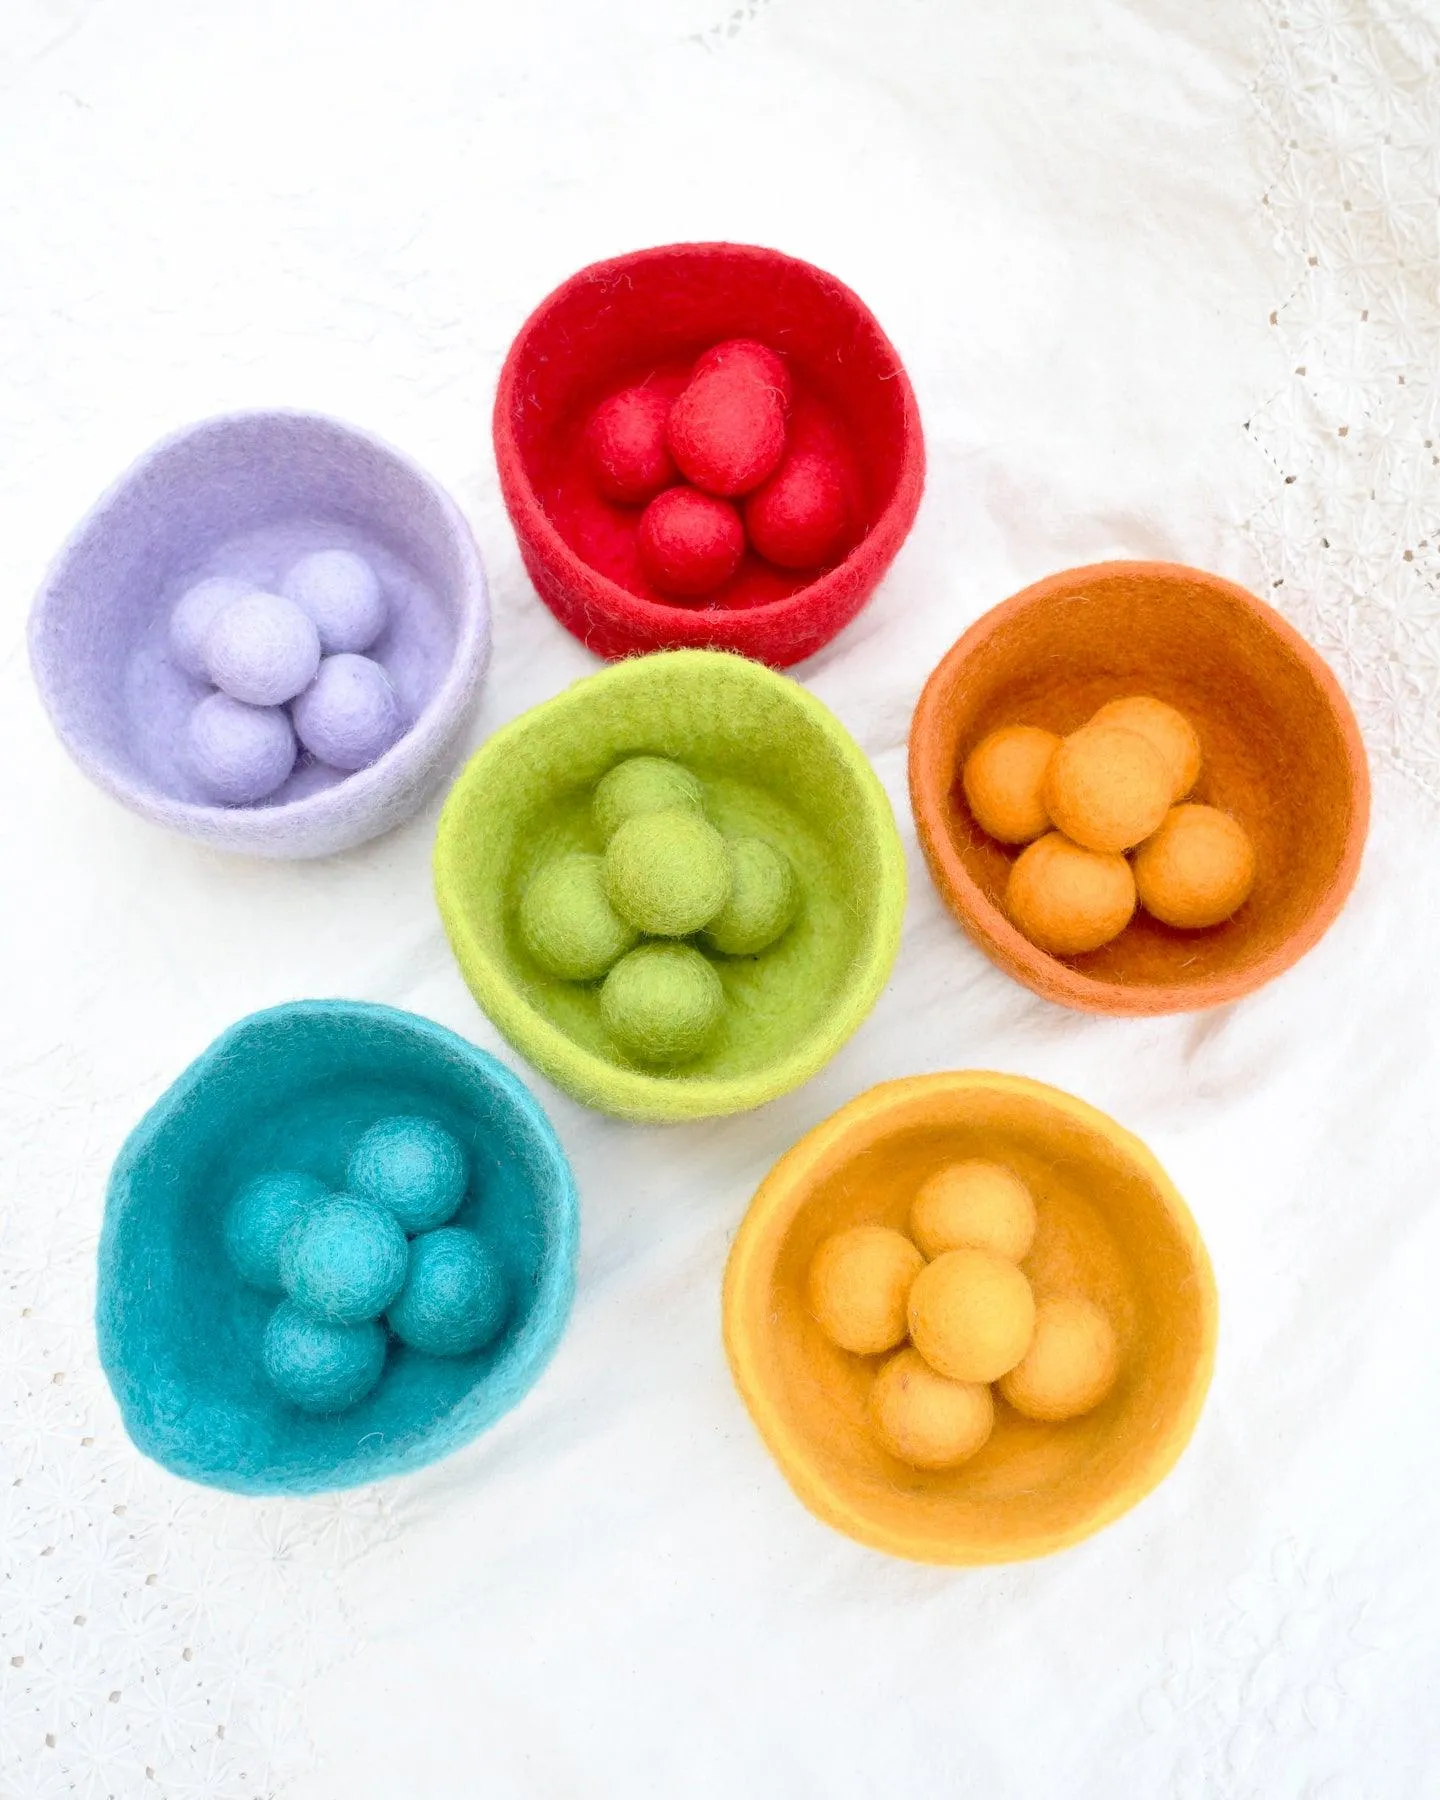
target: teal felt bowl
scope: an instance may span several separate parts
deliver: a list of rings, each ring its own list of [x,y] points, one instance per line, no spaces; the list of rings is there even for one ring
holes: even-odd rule
[[[229,1027],[178,1079],[133,1129],[111,1172],[99,1253],[96,1324],[100,1356],[127,1431],[139,1450],[178,1476],[234,1492],[298,1494],[338,1489],[418,1469],[463,1446],[517,1403],[538,1377],[559,1342],[572,1301],[580,1229],[573,1175],[545,1112],[523,1083],[487,1054],[430,1021],[383,1006],[343,1001],[301,1001],[254,1014]],[[379,1118],[406,1112],[430,1117],[456,1136],[468,1153],[469,1185],[454,1224],[472,1227],[497,1248],[512,1299],[502,1334],[482,1350],[458,1357],[427,1357],[393,1340],[379,1384],[352,1409],[326,1417],[303,1413],[283,1400],[261,1371],[261,1337],[278,1298],[243,1286],[226,1256],[221,1227],[232,1197],[254,1176],[279,1168],[300,1169],[339,1191],[355,1140]]]

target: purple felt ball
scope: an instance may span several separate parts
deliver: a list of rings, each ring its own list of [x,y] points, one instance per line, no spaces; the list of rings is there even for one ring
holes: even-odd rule
[[[184,593],[171,611],[168,634],[173,661],[186,673],[200,679],[208,678],[203,655],[204,637],[220,612],[253,590],[253,584],[232,576],[215,576],[197,582]]]
[[[250,804],[268,796],[284,782],[296,761],[297,745],[290,721],[283,709],[252,707],[218,692],[199,702],[190,716],[187,732],[188,763],[197,778],[213,799],[236,805]]]
[[[302,692],[314,678],[320,662],[320,641],[314,622],[292,601],[275,594],[254,591],[232,602],[216,615],[202,641],[205,669],[213,683],[235,699],[259,706],[280,705]]]
[[[297,561],[289,570],[280,585],[280,592],[298,604],[315,623],[324,654],[366,651],[380,635],[386,621],[386,608],[379,580],[370,564],[353,552],[340,548],[311,553]]]
[[[313,682],[296,701],[291,712],[300,741],[320,760],[335,768],[350,772],[366,767],[391,747],[405,728],[397,697],[384,670],[375,661],[357,654],[343,653],[323,659]]]

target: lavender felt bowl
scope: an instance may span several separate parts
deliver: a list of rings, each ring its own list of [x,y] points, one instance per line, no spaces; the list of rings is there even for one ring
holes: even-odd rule
[[[40,695],[67,751],[91,779],[135,812],[216,847],[274,857],[314,857],[350,848],[396,825],[420,806],[455,756],[490,653],[489,605],[484,574],[471,532],[453,502],[426,474],[378,440],[331,419],[302,413],[258,412],[218,417],[190,426],[146,452],[95,506],[62,550],[34,603],[28,628],[31,662]],[[261,802],[245,805],[215,804],[195,773],[186,740],[191,712],[211,688],[179,665],[169,638],[169,616],[178,598],[202,578],[227,575],[271,591],[301,556],[338,548],[359,554],[378,574],[388,600],[385,628],[367,652],[387,673],[404,717],[398,740],[369,766],[348,774],[303,755],[283,785]]]

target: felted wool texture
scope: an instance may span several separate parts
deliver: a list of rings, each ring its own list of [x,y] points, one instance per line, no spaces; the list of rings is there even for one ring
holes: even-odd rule
[[[687,937],[713,920],[730,897],[733,876],[730,857],[724,837],[700,813],[684,808],[633,816],[618,827],[607,844],[603,865],[606,892],[616,912],[638,930],[652,936]]]
[[[110,1172],[98,1259],[96,1325],[100,1356],[127,1431],[142,1452],[184,1478],[245,1493],[305,1493],[347,1487],[420,1468],[468,1442],[522,1398],[550,1357],[564,1328],[573,1292],[579,1221],[575,1184],[556,1136],[533,1094],[495,1059],[432,1022],[385,1007],[345,1001],[299,1001],[242,1019],[214,1042],[137,1123]],[[239,1281],[224,1250],[223,1221],[233,1195],[258,1175],[284,1167],[310,1174],[330,1191],[343,1188],[353,1148],[370,1125],[396,1114],[438,1122],[465,1150],[471,1176],[456,1224],[481,1235],[499,1257],[513,1302],[502,1333],[481,1351],[439,1360],[393,1345],[377,1387],[349,1412],[321,1419],[296,1412],[265,1377],[260,1352],[274,1301]]]
[[[800,888],[788,858],[763,839],[749,836],[730,839],[726,845],[731,871],[730,892],[724,904],[703,928],[703,941],[709,949],[728,956],[754,955],[769,949],[790,926],[801,903]]]
[[[823,1239],[810,1264],[806,1292],[811,1312],[826,1335],[843,1350],[858,1354],[880,1353],[903,1341],[907,1332],[907,1305],[912,1285],[925,1264],[919,1249],[902,1233],[885,1226],[858,1225]]]
[[[1067,1420],[1089,1412],[1101,1403],[1115,1384],[1121,1363],[1113,1327],[1103,1311],[1079,1294],[1042,1297],[1037,1304],[1034,1337],[1023,1359],[999,1381],[1000,1390],[1007,1403],[1027,1417],[1047,1421]]]
[[[691,371],[692,381],[717,369],[728,367],[743,366],[753,371],[761,383],[772,388],[788,413],[793,397],[793,385],[785,358],[766,345],[753,339],[733,338],[711,346],[696,360]]]
[[[282,1287],[298,1307],[316,1317],[338,1324],[353,1324],[378,1317],[389,1306],[405,1280],[408,1258],[405,1235],[389,1211],[348,1194],[335,1194],[311,1205],[282,1240],[279,1263]]]
[[[607,975],[599,996],[600,1018],[608,1035],[625,1055],[646,1066],[671,1066],[694,1061],[713,1039],[724,1015],[725,999],[723,986],[709,961],[689,944],[654,942],[642,944],[622,958]]]
[[[262,1352],[263,1372],[283,1399],[307,1414],[330,1415],[347,1411],[373,1390],[384,1369],[387,1345],[383,1328],[372,1320],[347,1324],[321,1318],[292,1302],[284,1302],[273,1312],[265,1330]]]
[[[1030,1252],[1037,1226],[1036,1206],[1027,1188],[1012,1171],[995,1162],[973,1159],[943,1166],[928,1176],[914,1197],[909,1216],[910,1234],[927,1259],[965,1246],[985,1249],[1017,1264]]]
[[[1024,725],[1004,727],[983,739],[965,760],[962,778],[965,801],[980,828],[1001,843],[1019,845],[1033,841],[1052,828],[1044,797],[1044,782],[1048,766],[1061,740],[1054,733]]]
[[[315,415],[266,412],[223,416],[187,428],[142,456],[83,520],[53,565],[31,609],[29,643],[33,675],[56,732],[84,773],[134,812],[217,847],[276,857],[324,856],[372,838],[414,812],[445,773],[462,739],[489,653],[489,608],[484,576],[469,528],[441,488],[389,447],[351,427]],[[378,573],[390,600],[388,624],[374,650],[399,698],[409,729],[382,762],[350,775],[305,761],[273,795],[253,806],[218,805],[192,769],[185,742],[191,713],[206,690],[174,660],[169,623],[175,603],[200,580],[223,575],[272,592],[301,556],[338,547],[354,551]]]
[[[873,1548],[925,1562],[973,1566],[1044,1555],[1084,1539],[1128,1510],[1166,1476],[1192,1434],[1211,1378],[1218,1312],[1213,1275],[1193,1218],[1153,1154],[1113,1120],[1068,1094],[1019,1077],[961,1070],[888,1082],[861,1094],[790,1147],[761,1183],[735,1235],[725,1273],[722,1312],[726,1350],[737,1387],[759,1433],[800,1500],[826,1522]],[[871,1405],[875,1364],[839,1349],[823,1331],[809,1305],[809,1274],[819,1245],[836,1232],[863,1225],[904,1232],[914,1194],[941,1168],[973,1159],[1002,1164],[1023,1181],[1037,1204],[1037,1231],[1024,1267],[1038,1294],[1081,1293],[1112,1321],[1125,1372],[1103,1406],[1060,1427],[1039,1426],[998,1405],[992,1435],[976,1455],[958,1470],[922,1470],[898,1461],[881,1443]]]
[[[341,771],[352,772],[369,766],[387,752],[404,731],[404,716],[392,684],[380,663],[359,654],[341,653],[324,658],[311,685],[295,700],[291,716],[299,740],[321,762]]]
[[[314,550],[290,566],[277,590],[301,607],[315,625],[324,654],[368,651],[379,637],[386,623],[387,611],[382,585],[373,567],[361,556],[346,548]]]
[[[289,717],[281,707],[253,707],[222,693],[210,693],[195,706],[188,721],[185,748],[190,767],[211,798],[232,805],[246,805],[263,799],[275,792],[291,774],[299,749]]]
[[[1177,709],[1147,694],[1123,697],[1109,702],[1098,710],[1090,723],[1111,725],[1131,730],[1147,739],[1162,757],[1172,776],[1170,796],[1173,805],[1189,794],[1198,778],[1202,764],[1201,744],[1193,726]]]
[[[682,474],[706,493],[731,498],[751,492],[777,469],[786,446],[786,406],[779,393],[748,361],[731,360],[698,373],[672,405],[667,419],[667,442]]]
[[[645,250],[589,266],[544,300],[515,338],[502,371],[494,412],[494,439],[502,491],[529,574],[546,606],[588,647],[609,659],[649,650],[699,646],[732,649],[780,668],[802,660],[831,639],[864,606],[910,530],[924,483],[924,448],[914,395],[898,355],[859,298],[826,272],[778,252],[745,245],[699,243]],[[783,345],[793,389],[788,441],[825,449],[845,466],[855,541],[842,562],[820,576],[779,569],[750,554],[712,604],[693,609],[674,605],[647,581],[635,551],[633,519],[597,494],[581,440],[589,413],[606,392],[643,378],[675,397],[688,385],[696,358],[737,336]]]
[[[608,499],[626,505],[644,504],[679,478],[669,450],[666,431],[671,400],[656,388],[632,387],[610,396],[593,411],[586,432],[586,444],[592,475],[601,493]]]
[[[1105,855],[1133,849],[1157,828],[1169,806],[1173,775],[1165,758],[1148,737],[1118,726],[1094,722],[1063,740],[1047,766],[1043,795],[1052,822],[1073,842]]]
[[[288,1232],[316,1202],[327,1195],[327,1188],[312,1175],[282,1170],[260,1174],[241,1189],[226,1212],[223,1227],[224,1246],[233,1268],[243,1282],[263,1292],[278,1294],[283,1291],[280,1269],[280,1248]]]
[[[1256,877],[1255,851],[1243,827],[1230,816],[1214,808],[1191,803],[1172,808],[1154,835],[1137,850],[1133,865],[1138,897],[1149,913],[1167,925],[1190,930],[1212,928],[1230,918],[1249,899]]]
[[[521,895],[518,917],[519,930],[527,951],[546,973],[571,981],[589,981],[601,978],[638,939],[638,931],[615,911],[606,892],[603,857],[582,852],[571,852],[540,868]]]
[[[196,582],[184,591],[171,609],[168,627],[168,646],[172,659],[184,673],[200,681],[208,680],[203,657],[204,639],[217,614],[231,603],[252,591],[249,583],[235,576],[215,576]]]
[[[913,1348],[904,1348],[882,1365],[875,1378],[870,1397],[871,1413],[877,1435],[886,1452],[911,1466],[926,1469],[949,1469],[968,1461],[987,1442],[994,1425],[994,1403],[990,1388],[984,1384],[955,1382],[937,1374]]]
[[[908,1313],[910,1337],[916,1349],[937,1372],[961,1382],[991,1382],[1015,1366],[1029,1347],[1034,1332],[1035,1302],[1028,1280],[1012,1262],[988,1250],[966,1247],[946,1252],[926,1265],[909,1292]]]
[[[256,591],[243,596],[217,612],[205,634],[201,650],[206,675],[224,692],[251,705],[274,706],[291,700],[312,682],[320,661],[320,639],[313,620],[293,602],[279,595]]]
[[[830,458],[802,450],[789,453],[772,475],[746,499],[743,514],[746,533],[751,546],[766,560],[782,568],[798,570],[813,569],[834,560],[846,536],[848,509],[844,472]]]
[[[504,1267],[488,1245],[470,1231],[444,1227],[417,1238],[411,1248],[407,1281],[387,1316],[391,1328],[402,1341],[425,1355],[446,1357],[470,1354],[491,1342],[503,1326],[510,1302]]]
[[[639,814],[687,808],[703,812],[703,790],[697,778],[680,764],[663,758],[636,755],[620,762],[600,779],[595,788],[592,803],[595,828],[605,844],[623,822]]]
[[[829,710],[796,684],[744,658],[688,650],[638,659],[589,677],[498,731],[474,756],[447,799],[435,844],[435,891],[452,949],[475,998],[517,1049],[578,1100],[619,1116],[652,1119],[709,1117],[745,1109],[796,1087],[827,1061],[867,1014],[893,963],[904,904],[904,862],[889,803],[859,748]],[[757,836],[785,850],[804,900],[793,925],[765,956],[715,964],[727,1000],[723,1025],[702,1055],[676,1073],[650,1073],[617,1061],[594,990],[549,978],[528,953],[518,930],[518,900],[536,871],[559,854],[603,848],[589,805],[592,788],[617,762],[641,753],[682,762],[703,780],[710,819],[726,837]]]
[[[396,1115],[378,1120],[358,1139],[346,1167],[346,1184],[351,1191],[393,1216],[403,1231],[412,1234],[429,1230],[451,1221],[463,1202],[469,1178],[465,1152],[455,1134],[430,1116]]]
[[[639,522],[636,545],[641,568],[655,588],[665,595],[684,601],[710,595],[732,577],[745,553],[745,534],[740,514],[729,501],[679,485],[659,494],[646,508]]]
[[[1025,848],[1011,869],[1005,895],[1005,909],[1016,926],[1037,947],[1057,955],[1072,956],[1096,950],[1118,936],[1130,922],[1137,902],[1133,869],[1123,856],[1084,849],[1054,830]]]
[[[979,620],[943,658],[920,696],[910,735],[910,791],[920,842],[940,893],[971,937],[1005,970],[1045,997],[1085,1011],[1129,1015],[1187,1011],[1231,1002],[1292,966],[1329,928],[1353,886],[1369,825],[1369,776],[1358,727],[1335,678],[1317,653],[1272,608],[1223,578],[1173,564],[1121,562],[1063,571],[1023,591]],[[1193,798],[1237,817],[1256,847],[1257,885],[1244,910],[1215,933],[1182,937],[1140,912],[1125,931],[1095,951],[1065,962],[1028,941],[1005,914],[1003,900],[1013,856],[978,829],[955,779],[972,748],[1002,725],[1031,724],[1064,736],[1088,722],[1106,702],[1144,692],[1183,712],[1204,745],[1204,764]]]

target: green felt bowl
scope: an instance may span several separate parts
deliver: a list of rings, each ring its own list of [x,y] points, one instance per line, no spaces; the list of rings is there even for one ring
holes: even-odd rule
[[[452,948],[475,999],[515,1047],[563,1090],[601,1111],[638,1120],[694,1119],[745,1111],[794,1088],[816,1073],[853,1033],[877,999],[897,952],[905,895],[904,857],[889,801],[861,750],[827,707],[793,681],[730,653],[685,650],[632,659],[587,678],[498,731],[471,759],[445,802],[435,849],[436,895]],[[715,958],[728,1000],[723,1025],[702,1057],[673,1071],[654,1072],[627,1060],[601,1027],[597,984],[571,984],[549,976],[530,959],[515,927],[518,898],[540,864],[565,851],[602,849],[589,815],[592,787],[617,761],[642,752],[672,758],[689,766],[705,783],[707,812],[722,832],[763,836],[788,852],[804,897],[796,922],[774,948],[753,958]]]

